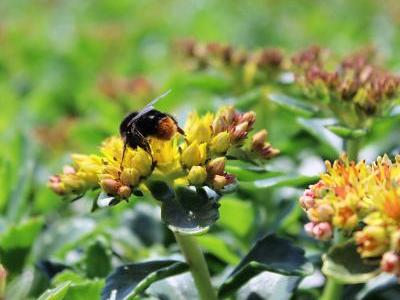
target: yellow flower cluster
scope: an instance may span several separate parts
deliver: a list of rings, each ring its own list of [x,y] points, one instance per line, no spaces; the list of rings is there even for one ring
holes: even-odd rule
[[[396,156],[394,163],[386,155],[367,165],[364,160],[358,163],[348,161],[347,156],[343,156],[332,164],[328,162],[326,163],[327,169],[326,173],[320,176],[320,181],[307,189],[300,199],[300,203],[311,222],[305,225],[306,232],[317,239],[326,240],[332,237],[334,228],[340,229],[353,236],[358,247],[358,251],[363,258],[382,257],[382,270],[400,274],[400,156]]]
[[[59,195],[80,194],[89,189],[99,187],[107,194],[122,199],[128,199],[135,188],[146,187],[146,180],[162,180],[171,186],[182,185],[189,185],[200,186],[207,185],[216,190],[221,190],[226,186],[235,182],[234,176],[225,172],[226,155],[232,147],[241,147],[263,159],[268,159],[278,154],[278,151],[265,141],[267,134],[265,130],[255,134],[250,146],[245,149],[244,143],[256,119],[255,112],[240,113],[232,107],[223,107],[216,114],[208,113],[203,116],[193,113],[189,117],[185,127],[185,137],[177,134],[170,140],[162,140],[152,137],[148,137],[151,154],[139,147],[135,149],[127,148],[122,162],[124,144],[120,137],[112,137],[104,141],[100,149],[100,155],[73,155],[73,166],[67,166],[62,174],[52,176],[49,181],[49,186]]]

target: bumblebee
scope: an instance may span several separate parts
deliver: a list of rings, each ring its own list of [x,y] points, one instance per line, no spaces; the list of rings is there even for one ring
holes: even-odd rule
[[[159,100],[169,94],[170,90],[148,103],[141,111],[128,114],[122,121],[119,128],[121,137],[124,143],[124,146],[121,163],[122,164],[127,146],[128,147],[135,149],[139,146],[151,155],[151,149],[147,137],[154,137],[163,140],[169,140],[178,132],[184,136],[184,131],[178,125],[177,121],[169,114],[156,110],[153,105]]]

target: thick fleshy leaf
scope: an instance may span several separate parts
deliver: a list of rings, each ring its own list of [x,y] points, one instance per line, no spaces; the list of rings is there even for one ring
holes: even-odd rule
[[[283,108],[293,112],[298,116],[308,117],[312,117],[314,115],[318,112],[318,108],[310,103],[305,102],[283,94],[275,93],[271,93],[267,95],[269,99]]]
[[[239,256],[235,253],[230,245],[220,237],[210,234],[199,236],[198,235],[197,239],[200,245],[205,252],[210,253],[217,257],[223,261],[229,264],[237,264],[240,260]]]
[[[293,187],[302,187],[316,182],[320,178],[317,176],[311,176],[295,175],[288,174],[286,175],[281,175],[274,177],[270,177],[249,182],[240,182],[239,189],[248,190],[252,191],[253,190],[261,190],[268,189],[276,187],[288,186]]]
[[[123,215],[123,228],[129,228],[131,232],[135,234],[140,240],[144,245],[149,246],[156,244],[161,244],[164,240],[165,233],[164,230],[165,226],[161,221],[160,211],[161,211],[159,206],[145,202],[140,202],[135,205],[134,209],[125,211]]]
[[[72,300],[93,299],[99,299],[101,294],[101,292],[104,286],[104,279],[100,280],[101,279],[97,279],[93,280],[88,280],[77,283],[71,284],[67,293],[64,299],[67,300]]]
[[[244,239],[248,235],[251,230],[254,221],[255,215],[255,209],[253,203],[249,201],[242,200],[228,196],[223,198],[221,202],[220,212],[221,216],[218,222],[218,225],[233,232],[237,236]]]
[[[33,218],[23,222],[19,224],[13,225],[7,228],[4,232],[0,234],[0,251],[2,259],[2,262],[7,270],[10,272],[19,272],[23,269],[24,262],[34,242],[42,227],[44,222],[42,218]]]
[[[65,221],[65,220],[51,224],[40,236],[33,250],[33,255],[34,259],[39,260],[39,259],[53,256],[56,257],[62,257],[69,249],[76,248],[79,242],[91,235],[96,229],[96,223],[93,219],[87,218],[75,218]]]
[[[327,125],[325,127],[338,136],[342,138],[349,139],[357,139],[362,137],[366,135],[367,134],[367,130],[363,129],[355,129],[349,128],[345,126],[339,125]]]
[[[275,273],[265,271],[259,274],[251,279],[237,291],[236,300],[247,300],[251,299],[264,300],[273,300],[277,299],[282,300],[289,300],[293,296],[293,292],[298,285],[300,280],[299,277],[293,276],[287,276]]]
[[[104,285],[104,280],[98,280],[100,279],[92,280],[84,280],[82,277],[78,282],[77,280],[73,281],[67,280],[62,282],[56,287],[52,289],[48,290],[41,295],[38,300],[70,300],[93,299],[97,299],[100,297],[101,291]],[[63,276],[67,279],[68,279],[68,276]]]
[[[368,262],[362,259],[357,251],[357,247],[353,241],[349,241],[342,244],[333,246],[323,258],[323,263],[322,272],[326,275],[331,277],[340,282],[350,284],[363,283],[376,276],[379,272],[379,264],[376,262]]]
[[[289,276],[304,276],[312,273],[313,268],[311,263],[307,261],[304,255],[304,250],[291,244],[292,243],[288,240],[280,238],[273,234],[271,234],[258,241],[229,276],[219,289],[219,294],[222,298],[228,296],[237,290],[252,278],[265,271],[276,273]]]
[[[181,275],[172,276],[162,280],[158,281],[153,284],[147,289],[146,293],[153,296],[157,299],[170,300],[180,300],[197,299],[199,298],[198,293],[196,288],[192,277],[190,273],[180,274]]]
[[[183,234],[199,234],[207,231],[211,225],[213,225],[219,217],[219,205],[218,200],[220,199],[221,195],[208,187],[205,186],[200,188],[189,186],[191,187],[178,187],[175,191],[175,197],[166,199],[162,202],[161,211],[163,220],[171,230],[179,232]]]
[[[68,281],[52,289],[50,289],[44,292],[38,299],[39,300],[60,300],[64,299],[68,291],[71,284],[72,283]]]
[[[385,300],[400,299],[400,286],[398,282],[398,278],[394,275],[390,275],[385,273],[383,273],[367,282],[364,287],[357,295],[357,300]]]
[[[336,123],[337,121],[334,119],[310,119],[298,118],[297,121],[302,127],[322,143],[328,146],[338,154],[342,152],[343,146],[343,140],[325,127]]]
[[[99,239],[90,244],[87,249],[85,254],[84,263],[86,274],[88,278],[102,277],[106,277],[109,273],[111,269],[111,252],[104,241]]]
[[[153,283],[157,281],[168,277],[186,272],[189,268],[187,264],[183,262],[172,260],[162,260],[158,261],[152,261],[140,263],[124,265],[119,267],[107,277],[105,288],[103,289],[101,299],[103,300],[112,299],[117,300],[128,299],[129,297],[133,297],[143,292]]]
[[[235,107],[240,110],[245,111],[250,109],[253,107],[257,104],[258,104],[261,99],[262,95],[262,89],[258,88],[255,89],[250,91],[242,95],[236,99],[235,103]]]

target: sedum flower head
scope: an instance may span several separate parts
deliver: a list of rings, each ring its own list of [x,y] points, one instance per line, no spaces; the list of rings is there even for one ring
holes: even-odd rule
[[[347,56],[340,61],[332,63],[326,59],[328,52],[318,47],[311,47],[292,56],[292,69],[295,75],[296,81],[304,93],[306,97],[314,100],[320,99],[331,108],[335,112],[340,111],[337,115],[345,124],[353,126],[355,121],[351,119],[358,118],[362,122],[366,116],[378,115],[384,111],[395,98],[399,91],[400,81],[399,77],[379,67],[373,63],[374,53],[371,49],[366,49]],[[352,111],[357,113],[354,118]]]
[[[386,155],[378,158],[375,162],[368,164],[363,161],[357,163],[349,161],[345,155],[332,164],[327,162],[327,171],[320,176],[320,181],[306,189],[300,199],[300,204],[307,214],[310,222],[304,226],[307,233],[317,239],[326,240],[332,237],[334,228],[344,231],[348,234],[353,236],[358,247],[358,251],[363,258],[383,257],[381,262],[382,270],[386,271],[391,270],[397,274],[400,267],[400,156],[397,156],[393,162]],[[397,265],[393,267],[395,261]]]
[[[105,193],[118,199],[128,199],[136,189],[146,188],[147,183],[151,181],[164,181],[173,187],[179,185],[208,186],[218,191],[235,182],[235,177],[225,171],[226,155],[230,149],[241,148],[245,151],[252,151],[256,153],[261,159],[273,157],[270,152],[267,156],[263,148],[271,146],[265,142],[266,133],[261,137],[264,141],[257,140],[260,145],[260,151],[253,151],[252,147],[245,147],[246,139],[256,119],[255,112],[238,112],[232,107],[223,107],[215,115],[210,113],[200,116],[196,113],[191,114],[185,126],[185,137],[177,134],[167,141],[151,137],[147,137],[151,150],[151,154],[139,147],[134,149],[128,147],[123,158],[123,152],[124,146],[121,137],[111,137],[105,140],[100,148],[99,155],[73,155],[73,166],[66,168],[63,173],[50,178],[49,185],[57,193],[63,195],[83,193],[89,189],[99,188]],[[275,156],[278,152],[273,152]]]

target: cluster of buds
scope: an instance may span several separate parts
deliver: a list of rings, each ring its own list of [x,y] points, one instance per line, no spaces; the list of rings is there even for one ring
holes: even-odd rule
[[[256,114],[252,111],[244,113],[237,112],[233,107],[229,106],[224,108],[220,109],[212,124],[213,134],[217,136],[222,134],[229,135],[229,139],[232,144],[239,145],[246,139],[249,132],[252,128],[256,120]]]
[[[209,66],[218,67],[232,67],[242,69],[244,73],[244,81],[251,81],[258,71],[260,73],[275,73],[284,69],[284,57],[282,53],[279,49],[271,48],[264,48],[257,51],[245,51],[247,50],[237,48],[231,45],[223,44],[214,42],[210,43],[201,43],[190,39],[179,41],[178,46],[183,55],[194,61],[197,68],[201,69]]]
[[[266,130],[255,135],[250,147],[246,148],[245,143],[255,121],[256,117],[254,112],[239,113],[232,107],[223,107],[215,115],[210,113],[200,116],[196,113],[191,114],[185,126],[185,138],[177,134],[167,141],[148,136],[151,154],[140,148],[132,149],[128,147],[123,156],[123,140],[118,137],[112,137],[103,142],[100,151],[100,155],[73,155],[73,166],[65,168],[62,174],[52,176],[49,181],[49,186],[59,195],[80,194],[91,188],[99,187],[105,193],[118,199],[128,199],[135,190],[143,188],[146,190],[146,182],[161,180],[172,186],[187,185],[202,186],[206,185],[218,191],[235,182],[235,177],[225,171],[227,153],[233,148],[248,151],[254,150],[260,159],[268,159],[278,154],[278,151],[265,141],[267,136]]]
[[[345,155],[332,164],[327,162],[327,172],[321,175],[319,182],[309,187],[300,198],[300,204],[307,214],[310,222],[305,225],[305,231],[311,236],[320,240],[327,240],[333,237],[333,228],[344,231],[348,235],[353,237],[357,245],[361,258],[382,258],[381,262],[382,270],[400,275],[400,172],[400,155],[392,162],[386,155],[367,165],[364,161],[357,163],[349,161]]]
[[[264,159],[268,159],[275,156],[279,154],[279,150],[273,147],[270,143],[266,142],[268,134],[268,133],[265,129],[260,131],[253,135],[252,140],[251,149]]]
[[[48,183],[49,187],[55,192],[60,195],[65,195],[72,194],[79,195],[90,189],[97,187],[98,183],[98,179],[97,174],[102,165],[102,158],[96,155],[92,155],[72,154],[72,165],[64,166],[63,171],[61,174],[51,176]]]
[[[324,51],[319,48],[314,46],[297,54],[292,57],[292,68],[298,82],[308,97],[315,99],[321,98],[335,101],[337,100],[352,103],[357,110],[367,115],[371,115],[378,112],[385,101],[394,98],[398,91],[400,82],[400,78],[372,64],[373,53],[369,50],[356,53],[348,56],[343,59],[332,69],[329,68],[325,58],[327,51]]]
[[[108,97],[112,99],[117,99],[121,97],[134,95],[133,96],[141,98],[148,98],[153,92],[154,87],[152,83],[144,77],[140,76],[139,77],[129,78],[121,78],[105,77],[101,78],[98,82],[98,87],[101,92]]]

